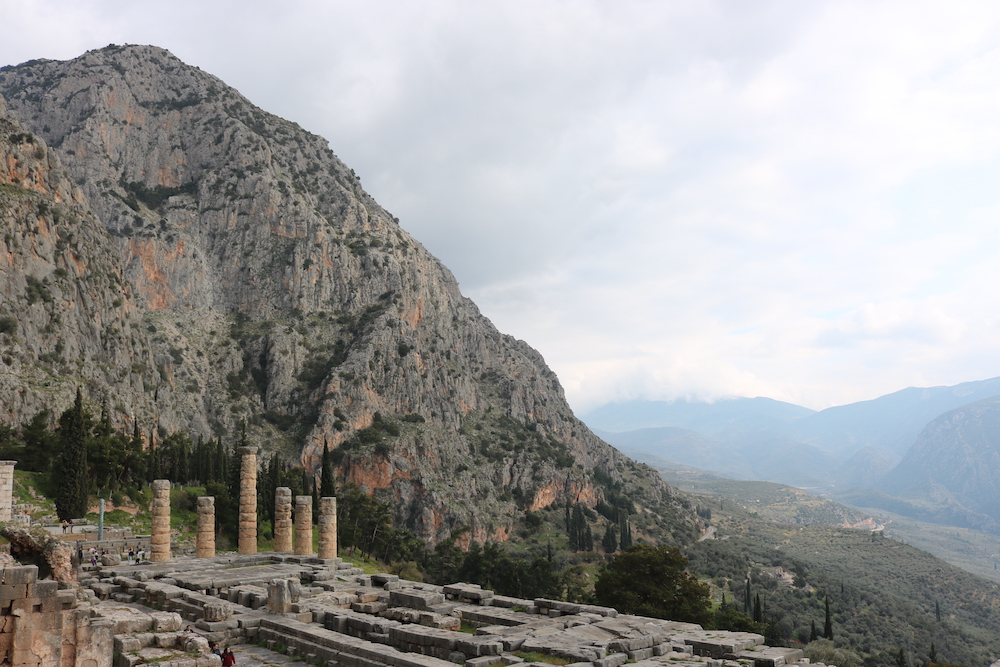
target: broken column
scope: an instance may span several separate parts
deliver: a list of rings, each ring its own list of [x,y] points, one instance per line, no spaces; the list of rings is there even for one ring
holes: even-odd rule
[[[215,510],[214,497],[199,497],[197,503],[196,558],[211,558],[215,556]]]
[[[292,511],[291,490],[287,487],[278,487],[275,492],[275,509],[274,542],[273,548],[275,552],[293,552],[293,534]]]
[[[239,510],[238,537],[238,554],[257,554],[257,454],[258,448],[254,446],[240,447],[241,459]]]
[[[170,480],[160,479],[152,481],[153,498],[151,508],[152,520],[150,560],[155,562],[170,561]]]
[[[297,555],[308,555],[312,553],[312,536],[313,532],[312,515],[312,496],[306,495],[296,496],[295,513],[295,538],[294,553]]]
[[[267,604],[268,610],[272,613],[284,614],[291,611],[291,597],[287,579],[272,579],[268,585],[268,593]]]
[[[5,460],[0,462],[0,522],[8,522],[12,520],[13,512],[13,474],[16,461]]]
[[[337,557],[337,503],[335,497],[324,497],[320,499],[318,524],[319,528],[318,549],[318,557],[322,559],[333,559]]]

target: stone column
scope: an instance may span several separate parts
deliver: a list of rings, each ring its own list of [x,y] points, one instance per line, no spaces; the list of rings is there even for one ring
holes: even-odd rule
[[[257,554],[257,491],[256,487],[257,475],[257,456],[258,448],[254,446],[240,448],[241,462],[238,537],[238,554]]]
[[[214,497],[199,497],[197,503],[196,558],[212,558],[216,555],[215,534],[215,508]]]
[[[289,582],[285,579],[272,579],[268,585],[268,592],[267,607],[269,612],[279,614],[287,613],[291,611],[291,597],[289,589]]]
[[[13,498],[13,474],[16,461],[5,460],[0,462],[0,522],[8,522],[12,520]]]
[[[291,489],[287,487],[277,487],[275,494],[275,510],[274,543],[273,548],[275,552],[293,552],[293,531]]]
[[[318,527],[319,525],[318,557],[322,559],[333,559],[337,557],[337,502],[335,497],[322,497],[320,501]]]
[[[152,522],[150,560],[155,562],[170,561],[170,481],[161,479],[152,481],[153,497],[151,509],[152,513]]]
[[[295,544],[294,553],[297,555],[307,555],[312,554],[312,534],[313,530],[312,517],[312,496],[308,495],[296,496],[295,513]]]

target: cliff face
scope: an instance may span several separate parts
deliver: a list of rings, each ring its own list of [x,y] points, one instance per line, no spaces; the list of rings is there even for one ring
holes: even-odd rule
[[[336,451],[342,475],[394,501],[399,521],[425,537],[440,538],[456,525],[471,524],[476,538],[503,539],[519,512],[569,500],[595,503],[607,486],[622,482],[636,501],[690,528],[694,521],[651,470],[634,464],[597,438],[572,415],[555,376],[530,346],[498,332],[459,291],[455,278],[362,189],[354,173],[335,156],[324,140],[253,106],[235,90],[157,47],[110,47],[65,62],[34,61],[0,70],[0,90],[13,116],[46,142],[10,144],[9,151],[59,170],[53,147],[80,190],[60,174],[61,197],[78,208],[88,227],[74,238],[87,239],[88,272],[73,264],[72,250],[51,250],[61,238],[53,225],[24,221],[20,247],[1,287],[15,299],[31,276],[64,290],[54,273],[61,265],[71,278],[79,316],[69,320],[65,306],[57,333],[37,335],[53,317],[47,302],[18,306],[31,316],[4,358],[12,381],[0,388],[11,418],[22,419],[49,397],[36,383],[26,387],[19,401],[10,401],[23,379],[54,372],[39,358],[61,338],[68,366],[55,369],[67,379],[88,378],[92,395],[108,397],[119,422],[136,419],[161,433],[182,429],[210,436],[228,435],[245,422],[266,448],[314,467],[325,442]],[[63,390],[59,409],[71,399]]]
[[[57,155],[38,137],[11,120],[0,97],[0,345],[0,419],[17,422],[49,406],[68,406],[80,382],[99,389],[100,395],[113,399],[109,408],[128,415],[150,409],[145,378],[154,364],[141,322],[142,306],[135,303],[134,292],[123,276],[122,266],[111,238],[61,164]]]

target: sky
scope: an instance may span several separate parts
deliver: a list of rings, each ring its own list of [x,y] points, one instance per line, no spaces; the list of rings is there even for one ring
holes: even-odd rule
[[[584,412],[608,402],[765,396],[818,409],[872,398],[909,386],[947,385],[1000,375],[1000,3],[990,2],[738,0],[484,1],[201,0],[1,0],[0,66],[38,58],[67,59],[109,44],[154,44],[223,79],[259,106],[328,139],[334,152],[360,175],[363,186],[456,275],[464,292],[500,330],[530,342],[559,376],[573,409]]]

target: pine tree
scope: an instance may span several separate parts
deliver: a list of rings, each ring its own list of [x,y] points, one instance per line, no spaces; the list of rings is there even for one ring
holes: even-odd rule
[[[78,387],[73,407],[65,411],[60,417],[59,437],[62,453],[56,471],[58,490],[56,501],[57,516],[63,521],[86,516],[90,487],[87,462],[87,450],[89,431],[89,417],[83,405],[81,392]]]
[[[833,639],[832,621],[831,619],[829,599],[828,594],[825,598],[825,612],[824,635],[825,639]]]

